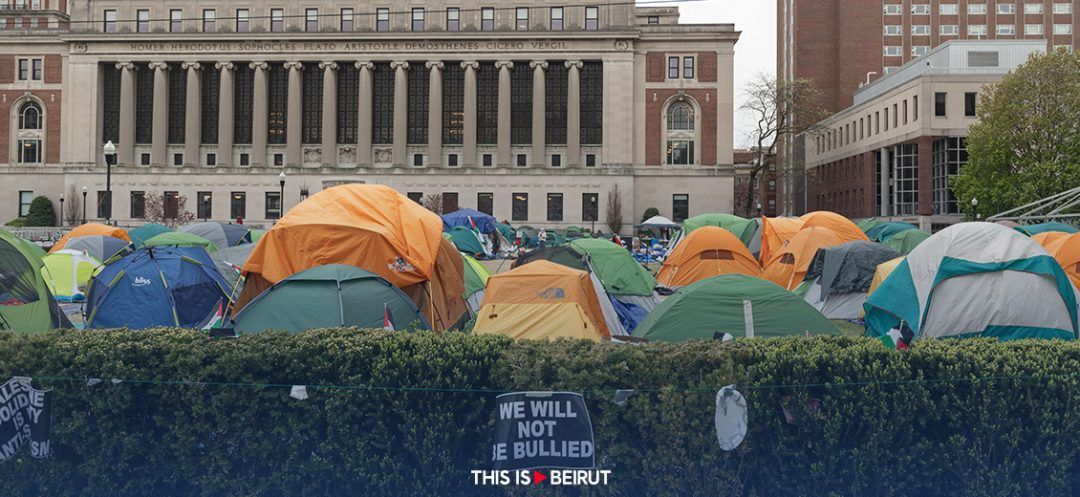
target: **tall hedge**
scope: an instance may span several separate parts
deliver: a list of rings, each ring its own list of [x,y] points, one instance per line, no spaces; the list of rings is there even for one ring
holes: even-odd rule
[[[0,376],[33,375],[36,386],[55,389],[51,460],[31,460],[24,451],[0,468],[4,496],[456,496],[525,495],[638,496],[962,495],[967,496],[1076,495],[1080,490],[1080,344],[1038,341],[1000,343],[984,340],[921,341],[910,352],[891,351],[872,339],[835,337],[627,346],[581,342],[514,342],[496,337],[448,334],[323,330],[294,335],[267,333],[216,341],[192,331],[154,330],[142,332],[63,332],[35,335],[0,334]],[[473,487],[469,470],[488,467],[496,394],[526,388],[582,391],[595,426],[598,467],[612,470],[610,486],[584,488]],[[713,421],[716,389],[734,382],[750,403],[749,432],[742,446],[730,453],[718,449]],[[288,385],[309,384],[307,400],[290,399]],[[636,389],[624,406],[610,401],[616,388]],[[105,380],[91,387],[85,378]]]
[[[47,196],[37,196],[31,201],[26,218],[26,226],[39,227],[47,227],[56,226],[56,213],[52,202]]]

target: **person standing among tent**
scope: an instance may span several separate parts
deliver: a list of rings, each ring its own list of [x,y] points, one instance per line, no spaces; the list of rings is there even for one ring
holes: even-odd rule
[[[547,236],[546,230],[541,227],[537,235],[539,243],[539,248],[544,248],[546,244]]]

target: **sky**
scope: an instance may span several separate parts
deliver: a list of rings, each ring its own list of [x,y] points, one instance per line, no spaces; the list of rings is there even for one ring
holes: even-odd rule
[[[735,47],[735,91],[736,109],[734,138],[736,147],[746,148],[750,141],[747,137],[752,128],[752,124],[738,109],[744,99],[743,90],[748,82],[761,72],[775,73],[776,61],[776,2],[772,0],[706,0],[675,3],[680,9],[680,23],[734,23],[736,30],[741,31],[741,36]]]

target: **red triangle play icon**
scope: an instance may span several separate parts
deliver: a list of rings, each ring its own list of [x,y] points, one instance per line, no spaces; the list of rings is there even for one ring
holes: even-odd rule
[[[534,470],[532,476],[533,484],[536,485],[541,483],[548,479],[548,476],[538,471]]]

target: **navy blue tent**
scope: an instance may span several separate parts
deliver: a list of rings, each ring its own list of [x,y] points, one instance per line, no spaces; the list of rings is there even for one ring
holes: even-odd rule
[[[469,217],[476,223],[477,227],[482,234],[488,234],[497,230],[497,221],[493,216],[466,208],[461,209],[441,216],[444,223],[444,231],[448,231],[457,226],[463,226],[467,228],[471,228]]]
[[[196,327],[208,319],[220,305],[227,305],[229,301],[228,284],[217,270],[213,261],[202,247],[184,247],[162,246],[158,247],[145,247],[107,265],[94,277],[89,288],[85,311],[87,328],[108,328],[127,327],[133,329],[141,329],[158,326]]]

